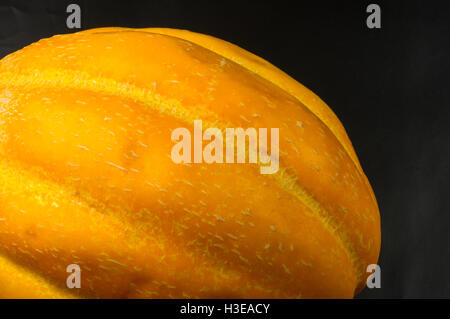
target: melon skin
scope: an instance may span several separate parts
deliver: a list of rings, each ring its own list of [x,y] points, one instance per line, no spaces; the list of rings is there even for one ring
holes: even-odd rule
[[[380,217],[375,197],[342,125],[329,107],[312,92],[266,61],[225,41],[184,30],[153,29],[100,28],[41,40],[0,60],[0,288],[0,298],[351,298],[365,286],[367,265],[377,263],[380,247]],[[192,128],[193,121],[201,118],[204,127],[280,128],[280,170],[274,175],[260,175],[259,164],[175,164],[171,159],[171,132],[178,127]],[[82,289],[68,289],[66,266],[77,263],[82,269]]]

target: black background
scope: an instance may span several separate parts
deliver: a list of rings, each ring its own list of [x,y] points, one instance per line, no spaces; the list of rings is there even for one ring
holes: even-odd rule
[[[382,272],[382,289],[365,289],[357,298],[450,298],[450,146],[449,64],[450,40],[450,7],[447,1],[298,1],[293,2],[164,0],[158,1],[57,1],[0,1],[0,58],[44,37],[77,31],[66,28],[66,6],[72,2],[81,5],[82,29],[104,26],[155,27],[181,28],[212,35],[236,44],[266,59],[283,70],[315,92],[333,109],[345,126],[378,199],[382,223],[382,248],[379,262]],[[374,2],[381,6],[382,29],[369,29],[366,25],[366,6]]]

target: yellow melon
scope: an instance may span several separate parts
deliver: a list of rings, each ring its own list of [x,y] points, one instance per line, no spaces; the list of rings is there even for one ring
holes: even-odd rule
[[[343,127],[329,107],[312,92],[266,61],[230,43],[205,35],[174,29],[100,28],[41,40],[2,59],[0,67],[0,298],[61,298],[65,297],[130,298],[351,298],[365,285],[367,264],[377,263],[380,247],[380,221],[376,199]],[[275,174],[260,174],[260,163],[213,164],[176,164],[171,158],[171,132],[178,127],[191,128],[195,119],[202,120],[204,127],[279,128],[280,167]],[[81,289],[66,288],[67,268],[72,263],[81,267]]]

